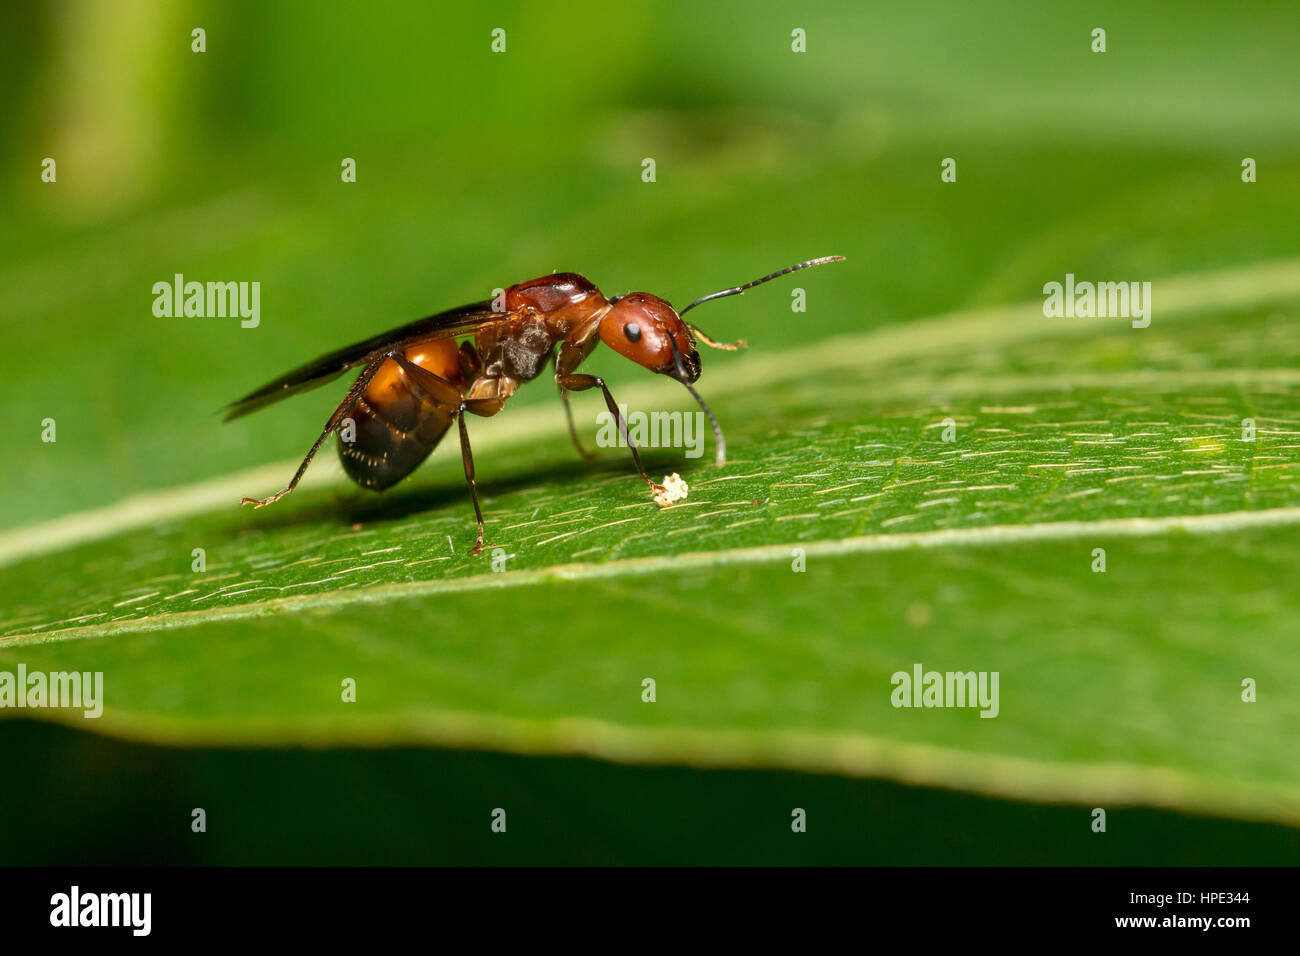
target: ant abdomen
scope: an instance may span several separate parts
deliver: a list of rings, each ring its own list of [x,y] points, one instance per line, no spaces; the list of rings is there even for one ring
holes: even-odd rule
[[[454,421],[456,408],[433,401],[412,386],[405,373],[393,359],[387,359],[369,383],[348,417],[352,423],[351,429],[344,423],[339,429],[338,450],[343,469],[358,485],[376,491],[384,490],[406,477],[426,459]],[[408,348],[404,351],[406,359],[460,388],[464,385],[455,340],[444,339]]]

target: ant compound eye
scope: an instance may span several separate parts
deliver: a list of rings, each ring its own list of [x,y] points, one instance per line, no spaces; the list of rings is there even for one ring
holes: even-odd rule
[[[639,327],[636,323],[628,323],[623,328],[624,334],[629,341],[635,343],[640,341],[642,337],[641,331]]]

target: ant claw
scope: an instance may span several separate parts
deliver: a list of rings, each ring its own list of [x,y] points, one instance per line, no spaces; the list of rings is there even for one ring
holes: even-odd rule
[[[480,539],[472,549],[468,553],[472,556],[480,554],[485,550],[495,549],[500,546],[495,544],[487,543],[486,544]]]
[[[263,499],[258,499],[247,497],[241,498],[241,505],[252,504],[257,509],[267,506],[277,501],[288,492],[282,492]]]

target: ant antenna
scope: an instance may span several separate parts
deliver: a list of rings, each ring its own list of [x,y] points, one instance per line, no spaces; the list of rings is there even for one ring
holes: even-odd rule
[[[683,316],[693,308],[706,302],[734,295],[740,294],[749,289],[793,272],[820,265],[838,261],[844,261],[845,257],[841,256],[827,256],[806,261],[767,275],[742,285],[727,289],[704,296],[695,301],[678,312],[679,316]],[[705,336],[701,336],[707,344],[714,344]]]

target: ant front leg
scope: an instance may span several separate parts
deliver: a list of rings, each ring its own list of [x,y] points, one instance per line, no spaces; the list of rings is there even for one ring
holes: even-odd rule
[[[567,391],[584,391],[597,386],[601,389],[608,409],[617,423],[620,435],[627,444],[638,472],[653,492],[657,494],[667,491],[664,487],[656,482],[648,475],[641,462],[637,448],[629,435],[621,411],[601,377],[584,374],[557,374],[556,381],[561,389]]]

